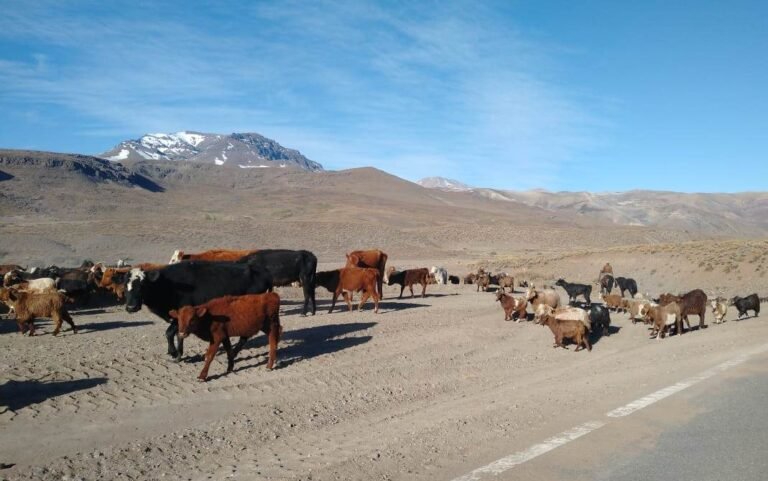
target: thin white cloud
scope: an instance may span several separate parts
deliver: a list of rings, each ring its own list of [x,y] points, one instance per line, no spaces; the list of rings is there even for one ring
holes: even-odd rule
[[[179,5],[162,6],[125,4],[112,12],[96,3],[77,8],[68,3],[36,3],[10,8],[0,19],[0,39],[27,39],[39,49],[23,59],[0,54],[0,101],[25,111],[40,111],[40,106],[53,105],[76,113],[92,121],[74,128],[80,135],[133,136],[150,131],[194,130],[224,132],[249,130],[263,132],[332,168],[372,164],[412,179],[422,175],[444,175],[487,185],[504,185],[496,166],[532,171],[514,181],[519,188],[555,183],[559,166],[599,143],[599,121],[576,93],[549,80],[549,47],[529,42],[492,8],[476,3],[429,2],[396,6],[345,2],[285,2],[238,6],[204,3],[209,15],[171,14]]]

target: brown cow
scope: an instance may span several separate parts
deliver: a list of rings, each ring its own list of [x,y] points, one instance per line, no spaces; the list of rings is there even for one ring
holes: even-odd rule
[[[413,285],[417,283],[422,284],[422,292],[421,296],[425,297],[427,283],[427,279],[429,276],[429,272],[427,268],[418,268],[416,269],[408,269],[400,272],[396,271],[389,273],[387,285],[399,284],[401,288],[400,294],[398,298],[402,298],[403,291],[407,286],[410,290],[412,299],[414,296]]]
[[[497,301],[500,302],[505,314],[505,322],[513,319],[515,312],[518,316],[517,321],[518,322],[522,319],[527,319],[527,310],[526,310],[528,303],[526,299],[522,298],[517,298],[506,294],[501,290],[497,292]]]
[[[65,306],[68,300],[66,296],[57,291],[48,291],[36,293],[16,290],[11,288],[0,288],[0,301],[13,308],[16,313],[16,319],[21,335],[29,329],[29,336],[34,336],[35,332],[34,319],[38,317],[49,317],[55,322],[54,336],[60,332],[63,319],[72,327],[73,333],[77,333],[77,329]]]
[[[237,261],[244,257],[257,252],[257,250],[240,250],[218,249],[212,249],[210,250],[194,254],[185,253],[180,250],[176,250],[170,259],[169,264],[179,263],[183,260],[194,260],[217,261]]]
[[[185,306],[169,312],[170,316],[178,320],[179,335],[184,338],[191,334],[209,342],[204,366],[198,377],[200,381],[207,381],[209,367],[219,347],[223,343],[228,355],[227,373],[233,371],[235,357],[247,339],[263,330],[269,337],[269,354],[267,368],[271,370],[276,362],[277,347],[282,330],[279,319],[280,297],[275,293],[265,293],[236,296],[225,296],[197,306]],[[230,337],[241,336],[237,345],[233,348],[230,342]]]
[[[350,267],[373,268],[378,270],[379,274],[379,278],[377,284],[377,288],[381,299],[383,299],[383,282],[385,278],[385,273],[386,263],[388,258],[387,254],[380,250],[375,249],[373,250],[356,250],[346,254],[346,263],[345,267]]]
[[[361,311],[364,304],[371,296],[375,306],[374,313],[377,313],[379,308],[379,295],[377,292],[377,287],[380,276],[378,270],[370,268],[346,267],[345,268],[316,273],[315,281],[317,286],[321,286],[334,294],[329,313],[331,313],[340,294],[343,294],[344,299],[348,306],[350,313],[352,310],[352,300],[355,292],[359,291],[363,292],[357,311]]]

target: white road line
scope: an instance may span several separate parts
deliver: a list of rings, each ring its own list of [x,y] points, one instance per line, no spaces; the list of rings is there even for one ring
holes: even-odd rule
[[[595,421],[591,421],[578,426],[572,429],[550,438],[525,450],[500,459],[483,467],[476,469],[468,474],[454,479],[453,481],[479,481],[483,475],[498,475],[514,467],[555,449],[589,433],[605,425],[605,422]]]
[[[548,439],[525,450],[500,459],[460,477],[454,479],[451,481],[478,481],[485,475],[495,476],[568,443],[604,426],[607,423],[600,421],[590,421]],[[747,361],[751,356],[768,351],[768,343],[740,356],[717,365],[695,376],[660,390],[607,413],[606,416],[616,418],[629,415],[652,404]]]
[[[657,402],[731,368],[743,363],[751,356],[768,350],[768,344],[748,353],[722,363],[699,374],[690,378],[667,387],[611,411],[606,414],[609,417],[624,417],[653,404]]]

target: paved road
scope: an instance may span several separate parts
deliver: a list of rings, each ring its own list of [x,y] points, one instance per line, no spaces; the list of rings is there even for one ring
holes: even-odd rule
[[[762,354],[733,369],[673,395],[626,417],[617,419],[603,419],[606,425],[586,435],[489,479],[504,480],[548,481],[564,480],[621,481],[673,480],[678,481],[764,481],[768,479],[768,355]]]

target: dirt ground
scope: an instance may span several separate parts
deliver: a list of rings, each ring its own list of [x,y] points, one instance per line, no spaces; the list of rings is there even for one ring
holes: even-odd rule
[[[278,369],[267,371],[265,337],[252,339],[241,353],[234,372],[225,376],[225,357],[221,353],[211,367],[211,381],[197,383],[205,343],[195,338],[185,342],[187,362],[171,363],[165,354],[164,323],[145,310],[130,315],[120,307],[74,314],[80,333],[67,331],[53,338],[51,323],[41,322],[38,338],[18,336],[14,321],[0,321],[0,463],[15,465],[0,472],[0,478],[11,480],[171,479],[192,480],[220,479],[325,480],[354,479],[449,479],[558,432],[567,427],[730,358],[766,341],[768,326],[762,317],[737,322],[731,309],[727,323],[709,327],[659,341],[649,339],[646,326],[629,322],[625,314],[613,314],[613,334],[596,342],[591,353],[553,348],[550,330],[530,322],[506,322],[493,293],[477,293],[474,286],[428,286],[428,297],[397,300],[395,287],[386,288],[380,314],[373,314],[370,303],[362,313],[341,311],[327,314],[328,296],[323,292],[317,316],[300,317],[299,290],[281,288],[284,335],[278,350]]]

